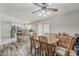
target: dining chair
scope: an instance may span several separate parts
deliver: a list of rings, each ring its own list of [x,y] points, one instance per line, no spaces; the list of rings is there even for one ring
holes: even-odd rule
[[[34,55],[36,56],[40,56],[41,54],[41,50],[40,41],[36,39],[34,39],[34,43],[35,53]]]
[[[34,37],[30,36],[30,52],[32,56],[33,54],[33,50],[35,46],[34,43]]]
[[[35,38],[36,40],[37,36],[37,33],[35,32],[31,32],[30,35],[31,36]]]
[[[46,36],[48,40],[51,40],[56,38],[57,36],[57,34],[55,33],[45,33],[45,38]]]
[[[49,53],[48,48],[49,50],[48,45],[48,41],[47,37],[43,36],[39,36],[40,44],[41,48],[40,46],[41,50],[41,55],[46,56],[44,55],[49,55],[49,54],[48,51]]]
[[[63,37],[62,39],[61,37],[58,43],[58,44],[55,49],[55,53],[56,55],[67,56],[69,55],[69,51],[72,45],[71,43],[72,43],[73,38]]]
[[[31,55],[32,55],[36,54],[32,51],[35,51],[35,43],[34,39],[38,38],[37,37],[37,36],[36,32],[31,32],[30,35],[30,51]]]
[[[47,37],[49,43],[50,42],[55,41],[55,39],[59,38],[58,37],[56,33],[45,33],[45,37]],[[49,55],[52,55],[50,56],[54,55],[55,50],[55,46],[58,44],[56,42],[55,44],[49,45]]]
[[[58,43],[60,46],[64,46],[66,42],[66,39],[69,37],[62,35],[60,35],[59,38],[59,42]]]

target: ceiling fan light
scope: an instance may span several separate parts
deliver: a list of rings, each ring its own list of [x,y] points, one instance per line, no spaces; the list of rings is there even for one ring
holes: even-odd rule
[[[50,12],[47,12],[47,15],[50,15]]]
[[[44,10],[41,11],[43,14],[47,12]]]
[[[38,16],[42,16],[42,13],[39,13]]]
[[[44,14],[43,16],[46,17],[48,15]]]

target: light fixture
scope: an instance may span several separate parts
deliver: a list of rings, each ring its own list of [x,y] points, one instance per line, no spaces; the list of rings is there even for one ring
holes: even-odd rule
[[[32,3],[35,5],[39,7],[40,7],[40,8],[32,12],[32,13],[36,13],[40,16],[44,16],[45,17],[49,15],[51,11],[52,12],[57,12],[59,10],[56,8],[51,8],[52,6],[52,3]],[[50,5],[51,7],[49,7]]]
[[[46,17],[48,15],[44,14],[43,16]]]
[[[42,13],[37,14],[40,16],[42,16]]]
[[[41,11],[43,15],[44,14],[47,12],[44,10]]]
[[[50,12],[47,12],[47,15],[50,15]]]
[[[41,10],[38,12],[38,16],[42,16],[46,17],[46,16],[50,15],[50,12],[47,12],[47,10]]]

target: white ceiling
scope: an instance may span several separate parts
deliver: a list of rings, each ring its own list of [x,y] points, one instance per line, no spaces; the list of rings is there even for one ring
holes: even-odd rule
[[[10,16],[8,17],[13,17],[17,19],[29,22],[40,20],[46,18],[44,17],[41,16],[41,17],[36,14],[34,14],[31,12],[37,9],[38,9],[40,8],[35,5],[31,3],[0,3],[0,14],[3,15]],[[75,3],[76,4],[70,3],[52,3],[52,6],[49,7],[54,7],[59,9],[59,11],[57,12],[51,12],[51,15],[47,16],[50,17],[52,16],[52,17],[66,13],[68,13],[74,11],[79,10],[79,4]]]

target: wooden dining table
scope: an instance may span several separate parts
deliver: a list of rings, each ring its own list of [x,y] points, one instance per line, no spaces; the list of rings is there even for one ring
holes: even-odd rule
[[[55,45],[56,47],[58,40],[59,42],[59,38],[55,38],[50,40],[49,38],[47,43],[49,46],[49,56],[50,56],[54,55],[55,51]],[[53,49],[53,53],[52,51]]]
[[[53,39],[48,39],[48,42],[45,42],[48,44],[49,50],[49,56],[52,56],[52,51],[51,53],[53,47],[54,51],[53,54],[54,56],[55,48],[55,47],[57,43],[59,40],[59,38],[53,38],[55,39],[51,38]],[[38,36],[37,38],[34,39],[39,40]]]

